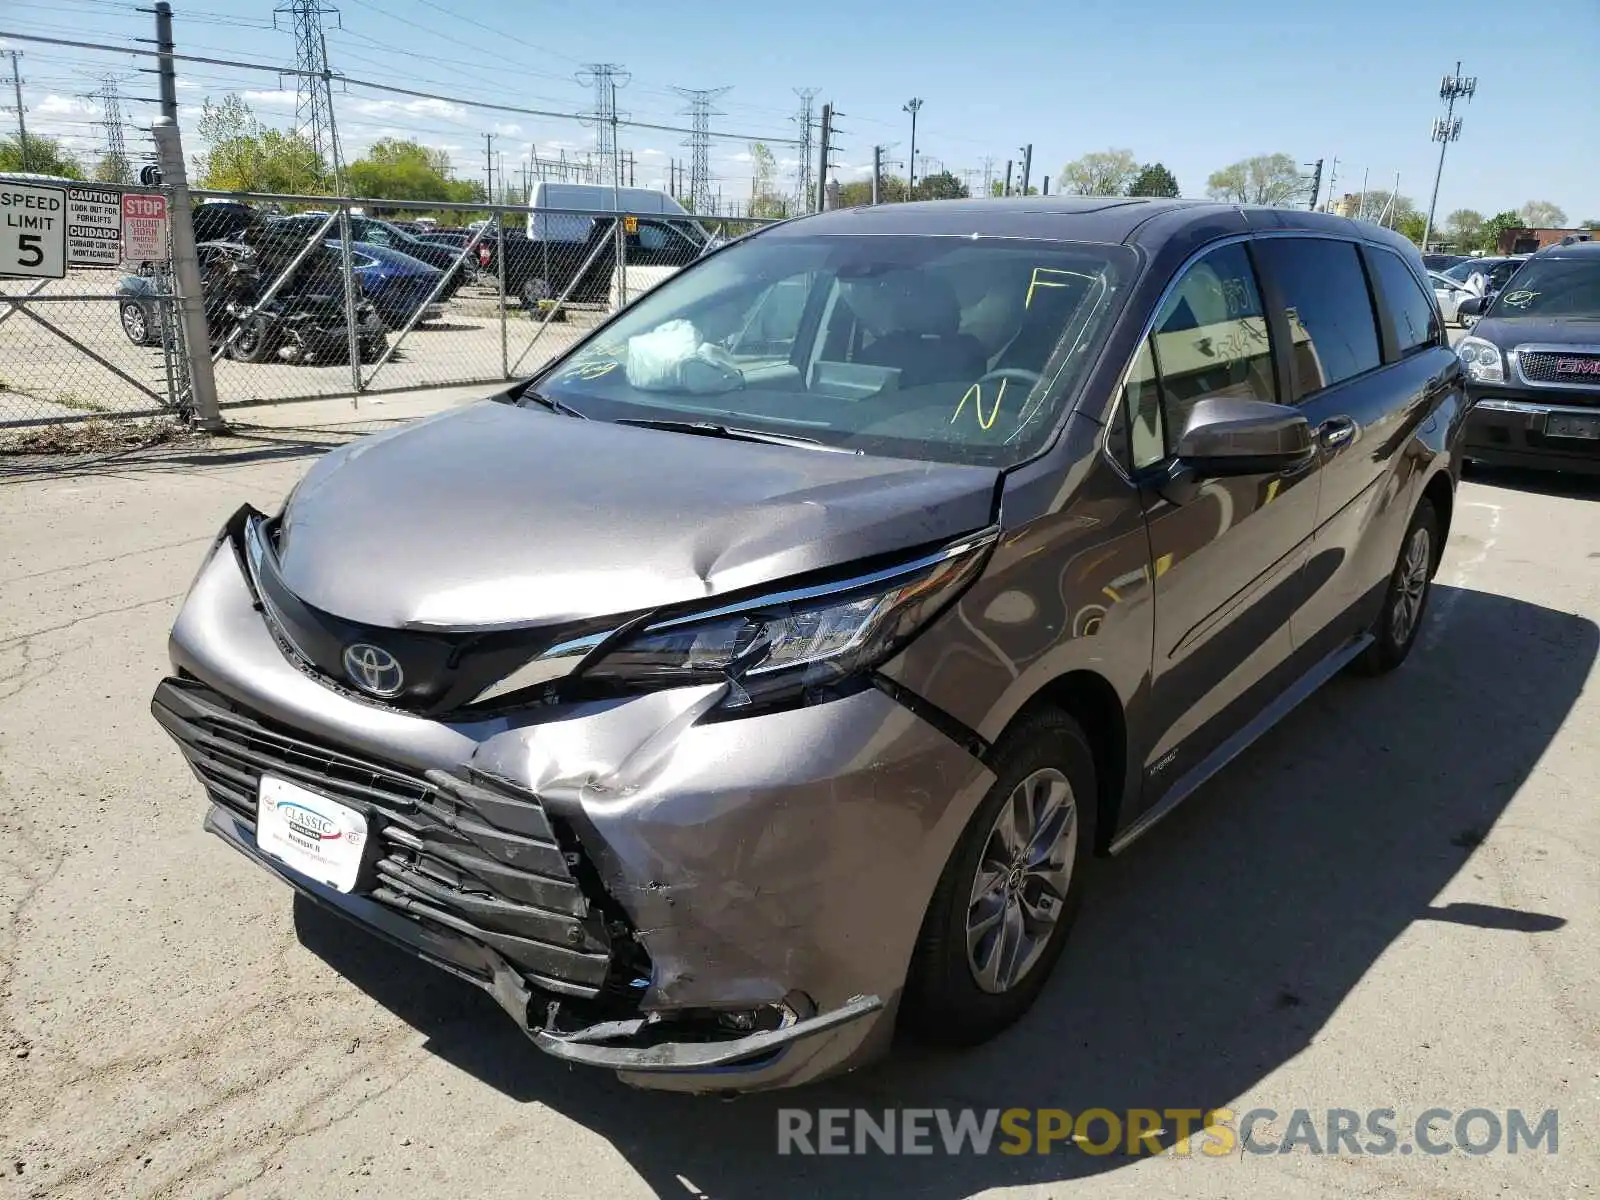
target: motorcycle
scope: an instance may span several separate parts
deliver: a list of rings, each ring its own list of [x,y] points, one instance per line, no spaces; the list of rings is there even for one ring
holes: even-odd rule
[[[275,358],[286,362],[323,364],[348,361],[350,346],[342,281],[334,274],[301,271],[264,304],[257,298],[267,291],[262,285],[262,273],[254,259],[241,259],[227,264],[225,279],[221,281],[210,326],[213,341],[221,343],[228,358],[254,364]],[[357,351],[360,362],[375,363],[387,348],[387,328],[370,301],[360,297],[355,304]]]

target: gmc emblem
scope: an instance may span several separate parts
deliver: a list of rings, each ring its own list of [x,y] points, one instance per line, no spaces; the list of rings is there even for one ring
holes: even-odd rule
[[[1557,373],[1565,374],[1594,375],[1600,376],[1600,358],[1581,359],[1577,358],[1559,358],[1555,365]]]

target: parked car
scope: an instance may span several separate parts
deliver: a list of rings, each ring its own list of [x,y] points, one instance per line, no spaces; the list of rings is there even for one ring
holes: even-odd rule
[[[436,301],[427,303],[444,272],[410,256],[384,246],[354,241],[352,245],[352,265],[365,295],[370,299],[383,321],[392,328],[402,328],[417,310],[428,304],[418,321],[436,320],[443,315],[443,306]],[[341,245],[337,239],[328,241],[328,246],[337,253]]]
[[[1439,272],[1447,279],[1462,286],[1471,294],[1481,296],[1500,288],[1527,259],[1527,255],[1471,258]],[[1476,321],[1478,309],[1469,305],[1464,310],[1458,302],[1457,318],[1462,327],[1469,328]]]
[[[1465,394],[1416,250],[1393,232],[1320,213],[1153,199],[1040,197],[903,204],[838,211],[773,226],[725,246],[656,287],[538,374],[486,401],[328,452],[273,514],[241,507],[209,552],[171,632],[172,671],[152,703],[210,795],[208,829],[312,899],[486,989],[544,1052],[655,1088],[718,1093],[794,1085],[852,1067],[885,1050],[894,1026],[939,1043],[976,1044],[1021,1018],[1045,987],[1083,898],[1090,855],[1122,851],[1341,668],[1392,671],[1414,647],[1453,510]],[[1351,724],[1339,736],[1352,754],[1388,735]]]
[[[162,298],[172,294],[166,273],[155,264],[144,263],[135,271],[121,277],[116,288],[119,324],[128,340],[137,346],[160,345],[162,338]],[[200,265],[208,322],[218,320],[220,299],[213,283],[229,265],[247,258],[253,253],[243,244],[233,242],[201,242],[196,248]],[[168,318],[177,319],[174,311]]]
[[[244,231],[269,219],[249,205],[241,202],[208,199],[196,204],[192,211],[195,242],[227,242],[238,243]]]
[[[475,263],[461,259],[458,251],[405,233],[387,222],[360,215],[352,215],[348,218],[351,235],[356,241],[395,250],[450,274],[450,278],[439,300],[448,300],[460,286],[472,280],[476,273]],[[278,219],[278,223],[287,228],[301,231],[301,236],[309,238],[322,223],[322,219],[298,214]],[[327,231],[334,236],[338,236],[338,226],[334,225]]]
[[[1431,253],[1422,255],[1422,260],[1426,269],[1430,272],[1440,271],[1470,260],[1472,256],[1459,254]]]
[[[1471,334],[1460,341],[1456,350],[1464,365],[1473,406],[1468,425],[1466,454],[1482,463],[1600,473],[1600,243],[1590,241],[1547,248],[1531,256],[1503,286],[1491,294]]]
[[[1457,282],[1438,270],[1430,270],[1429,277],[1443,318],[1446,324],[1454,324],[1459,323],[1458,309],[1462,302],[1475,295],[1462,283]]]

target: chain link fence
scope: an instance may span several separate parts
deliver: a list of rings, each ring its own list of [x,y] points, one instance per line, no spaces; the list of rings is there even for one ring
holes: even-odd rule
[[[71,264],[63,280],[0,279],[0,429],[94,418],[188,413],[187,382],[191,354],[212,358],[220,408],[372,394],[524,378],[594,329],[615,311],[723,242],[767,223],[660,212],[623,212],[197,192],[193,212],[208,336],[206,347],[186,347],[178,320],[171,260],[126,261],[126,250],[93,267]],[[108,204],[121,195],[152,189],[104,189]]]

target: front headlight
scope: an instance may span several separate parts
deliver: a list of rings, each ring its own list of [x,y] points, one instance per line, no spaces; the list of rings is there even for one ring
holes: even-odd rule
[[[991,529],[913,561],[837,582],[774,593],[711,611],[652,622],[624,636],[577,671],[575,682],[618,691],[638,691],[726,681],[730,687],[719,707],[741,711],[825,694],[887,660],[939,614],[978,576],[996,537]]]
[[[1494,344],[1484,339],[1470,336],[1461,339],[1456,348],[1457,355],[1470,379],[1480,383],[1504,383],[1504,362],[1501,350]]]

